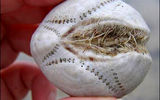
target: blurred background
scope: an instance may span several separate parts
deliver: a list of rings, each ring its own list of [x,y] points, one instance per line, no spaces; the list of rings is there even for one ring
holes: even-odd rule
[[[151,35],[150,40],[147,45],[148,48],[151,54],[153,60],[152,65],[147,75],[144,80],[133,92],[126,96],[121,99],[124,100],[159,100],[159,0],[123,0],[126,2],[131,5],[140,12],[143,17],[150,28],[151,30]],[[30,57],[22,53],[18,56],[17,60],[20,61],[24,60],[27,61],[35,63],[33,59]],[[62,98],[69,96],[59,90],[58,91],[58,95],[56,100]],[[28,93],[28,94],[24,100],[32,100],[31,97],[31,93]]]

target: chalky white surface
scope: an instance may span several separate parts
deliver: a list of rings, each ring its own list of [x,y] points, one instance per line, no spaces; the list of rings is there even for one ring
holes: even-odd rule
[[[159,29],[158,22],[158,4],[159,4],[158,1],[154,0],[150,1],[152,0],[130,0],[127,2],[130,2],[133,6],[139,10],[147,21],[147,22],[151,28],[152,33],[151,35],[150,42],[147,44],[150,46],[148,46],[151,53],[151,55],[153,59],[153,64],[149,73],[142,84],[135,90],[132,93],[125,97],[124,98],[123,100],[159,100],[159,90],[158,92],[159,86],[158,87],[159,77],[158,75],[159,71],[159,58],[158,56],[159,48],[158,44],[159,45],[157,41],[159,40],[159,32],[158,27]],[[21,56],[17,59],[23,60],[27,60],[28,58],[28,57],[24,55],[19,55]],[[58,92],[58,95],[57,100],[60,98],[65,97],[64,93]],[[150,6],[151,9],[147,9],[143,6]],[[27,100],[31,100],[29,96]],[[152,15],[155,15],[153,19]],[[147,91],[148,89],[150,91]],[[147,90],[145,90],[146,88]],[[62,94],[64,95],[61,95]]]
[[[79,23],[92,19],[96,19],[101,20],[98,25],[101,23],[109,23],[112,25],[116,24],[132,28],[141,30],[145,32],[149,35],[150,31],[148,27],[140,14],[133,8],[129,5],[120,0],[104,0],[100,1],[94,0],[86,0],[88,1],[80,0],[76,1],[72,0],[68,0],[53,9],[46,17],[37,29],[33,35],[31,41],[31,53],[37,63],[40,67],[42,71],[45,75],[54,85],[68,94],[72,96],[110,96],[121,97],[129,93],[135,89],[143,80],[147,73],[151,64],[152,60],[148,53],[140,53],[132,51],[125,53],[120,53],[112,57],[107,55],[97,54],[91,51],[87,51],[85,54],[83,50],[75,50],[78,52],[82,52],[81,56],[95,57],[95,59],[106,59],[103,61],[99,61],[85,60],[80,58],[76,55],[65,49],[61,43],[64,39],[60,37],[68,32],[74,25],[79,27],[74,29],[83,30],[83,29],[88,30],[88,26],[93,27],[89,24],[86,29],[84,28],[87,26],[84,26]],[[61,23],[64,19],[70,21],[67,23]],[[54,22],[58,20],[62,20],[60,23]],[[91,12],[90,14],[88,13],[89,9]],[[77,47],[73,47],[72,46],[73,50]],[[76,20],[73,22],[74,18]],[[69,20],[72,19],[72,21]]]

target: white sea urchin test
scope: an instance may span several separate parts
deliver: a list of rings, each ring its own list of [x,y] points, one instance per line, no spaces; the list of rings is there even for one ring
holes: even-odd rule
[[[149,38],[150,31],[148,27],[141,16],[137,11],[127,4],[120,0],[66,0],[66,1],[53,9],[47,16],[43,21],[35,32],[32,38],[31,43],[31,52],[36,62],[40,67],[42,71],[46,76],[54,85],[68,94],[72,96],[108,96],[121,97],[129,93],[137,87],[143,80],[150,67],[152,60],[145,46],[145,45]]]

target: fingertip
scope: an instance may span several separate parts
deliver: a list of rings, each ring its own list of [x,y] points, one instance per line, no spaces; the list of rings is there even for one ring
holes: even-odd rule
[[[21,100],[26,94],[30,88],[32,90],[33,100],[55,100],[56,94],[56,89],[46,78],[40,70],[36,65],[28,62],[16,62],[10,65],[6,68],[1,70],[1,76],[2,80],[6,83],[2,86],[4,87],[3,90],[3,92],[7,93],[7,91],[4,91],[5,89],[6,86],[8,90],[11,94],[8,93],[8,96],[9,95],[17,100]]]
[[[46,78],[43,74],[39,74],[36,78],[35,76],[33,83],[32,84],[31,90],[32,88],[32,96],[33,100],[55,100],[56,94],[56,89]]]

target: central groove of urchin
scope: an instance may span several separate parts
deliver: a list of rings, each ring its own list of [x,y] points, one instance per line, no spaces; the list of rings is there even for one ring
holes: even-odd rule
[[[72,33],[69,33],[69,36],[67,36],[67,40],[65,40],[64,44],[70,44],[76,47],[77,48],[82,48],[85,50],[83,51],[90,50],[91,50],[97,53],[105,54],[107,55],[114,56],[118,54],[119,53],[125,53],[131,51],[135,51],[141,53],[147,53],[147,49],[145,47],[145,43],[148,38],[145,32],[141,30],[137,29],[130,28],[126,26],[113,24],[115,25],[107,24],[103,24],[105,25],[98,25],[91,28],[85,29],[78,29],[75,31],[72,30]]]

